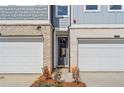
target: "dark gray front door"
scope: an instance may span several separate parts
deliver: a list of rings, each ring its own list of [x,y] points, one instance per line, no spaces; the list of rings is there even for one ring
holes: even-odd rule
[[[58,66],[61,67],[67,67],[68,65],[68,38],[66,37],[58,37]]]

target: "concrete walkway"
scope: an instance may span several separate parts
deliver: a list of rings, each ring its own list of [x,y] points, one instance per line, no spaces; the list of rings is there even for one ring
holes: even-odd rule
[[[41,75],[39,74],[0,74],[0,87],[29,87],[34,81],[35,80]]]

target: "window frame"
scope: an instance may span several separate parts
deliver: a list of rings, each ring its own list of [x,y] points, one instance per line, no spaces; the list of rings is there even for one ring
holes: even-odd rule
[[[108,11],[111,12],[123,12],[124,10],[124,6],[122,5],[121,4],[122,8],[121,10],[112,10],[110,9],[110,5],[108,5]]]
[[[70,11],[69,5],[56,5],[55,8],[55,16],[58,17],[69,17]],[[67,15],[58,15],[58,6],[67,6],[68,10],[68,11]]]
[[[86,7],[88,5],[84,5],[83,8],[84,12],[100,12],[101,10],[101,6],[99,5],[96,6],[98,7],[97,10],[87,10]]]

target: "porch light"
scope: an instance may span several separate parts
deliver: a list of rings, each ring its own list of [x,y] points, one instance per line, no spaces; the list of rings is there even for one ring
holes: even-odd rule
[[[37,28],[37,30],[41,30],[41,26],[37,26],[36,30]]]
[[[120,38],[120,35],[114,35],[114,38]]]

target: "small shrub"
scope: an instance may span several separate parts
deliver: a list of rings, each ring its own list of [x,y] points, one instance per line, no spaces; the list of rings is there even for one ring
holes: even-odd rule
[[[54,75],[55,84],[56,83],[60,83],[61,81],[60,82],[62,73],[58,68],[56,72]]]
[[[52,84],[44,83],[39,86],[40,87],[54,87],[54,85]]]
[[[51,72],[48,67],[49,66],[44,66],[43,69],[43,75],[45,79],[46,80],[51,79],[52,75],[51,76]]]
[[[55,82],[55,87],[63,87],[63,82],[57,82],[56,84]]]
[[[77,67],[73,67],[72,70],[72,77],[74,80],[74,82],[78,83],[79,81],[79,76],[80,78],[79,73],[79,68]]]

